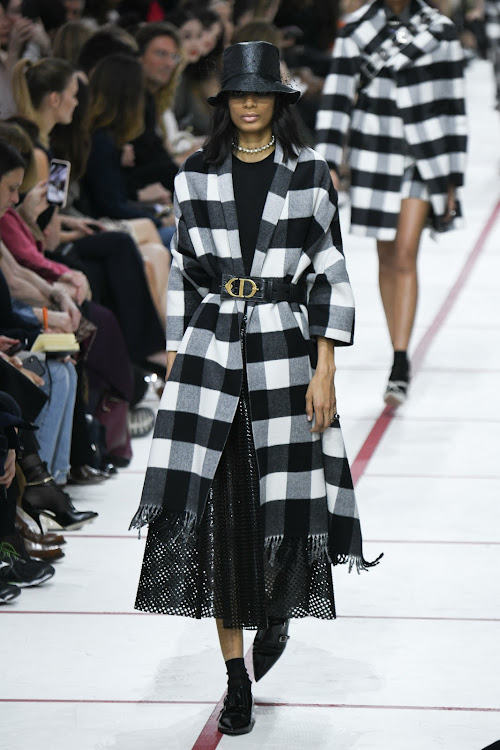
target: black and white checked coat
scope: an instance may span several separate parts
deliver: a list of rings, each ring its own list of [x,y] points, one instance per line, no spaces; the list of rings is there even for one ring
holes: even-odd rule
[[[496,105],[500,110],[500,0],[485,0],[485,26],[488,43],[488,52],[493,64],[495,78],[496,98]]]
[[[449,183],[459,186],[463,184],[466,144],[466,127],[463,74],[463,53],[452,21],[436,12],[430,26],[413,37],[413,41],[405,46],[398,44],[388,24],[383,0],[375,0],[349,16],[335,43],[330,71],[325,81],[321,106],[317,118],[316,148],[332,168],[339,169],[343,150],[350,129],[348,161],[351,167],[351,232],[384,240],[394,240],[401,199],[401,180],[405,167],[414,162],[427,189],[436,225],[446,212]],[[369,83],[358,91],[361,65],[380,47],[388,57],[387,63]],[[430,8],[421,0],[412,0],[410,24],[418,25],[419,12]]]
[[[158,517],[158,504],[179,528],[193,530],[201,519],[207,496],[238,405],[244,366],[247,373],[253,432],[259,470],[266,545],[272,548],[286,538],[304,538],[312,555],[330,554],[333,563],[348,561],[364,568],[358,518],[349,468],[338,421],[322,435],[311,434],[305,411],[305,393],[312,376],[316,336],[325,336],[341,346],[353,343],[354,303],[343,254],[336,199],[326,162],[313,150],[305,147],[297,158],[285,163],[280,145],[275,150],[276,172],[266,201],[250,275],[307,284],[307,305],[286,302],[254,303],[224,298],[210,291],[212,282],[225,273],[245,277],[233,190],[231,153],[221,167],[207,166],[201,151],[188,158],[175,180],[176,235],[172,244],[172,262],[168,292],[167,348],[178,352],[160,404],[141,503],[131,527],[138,527]],[[246,314],[246,363],[242,359],[240,332]]]

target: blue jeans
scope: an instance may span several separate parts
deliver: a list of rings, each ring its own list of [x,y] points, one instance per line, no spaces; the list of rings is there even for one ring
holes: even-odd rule
[[[35,433],[40,446],[40,456],[47,464],[48,470],[58,484],[65,484],[70,467],[70,456],[72,429],[77,382],[77,375],[73,363],[65,363],[55,360],[46,360],[46,372],[43,378],[45,383],[42,389],[50,398],[34,422],[40,429]]]
[[[170,243],[176,229],[175,226],[167,226],[165,227],[158,227],[158,231],[162,241],[168,250],[170,250]]]

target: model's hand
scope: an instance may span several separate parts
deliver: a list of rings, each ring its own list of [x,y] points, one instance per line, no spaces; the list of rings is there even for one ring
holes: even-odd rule
[[[314,433],[321,433],[330,427],[336,413],[336,398],[334,382],[335,367],[328,366],[323,368],[318,367],[314,375],[311,380],[306,393],[306,412],[308,421],[312,422],[314,416],[314,425],[309,432]]]

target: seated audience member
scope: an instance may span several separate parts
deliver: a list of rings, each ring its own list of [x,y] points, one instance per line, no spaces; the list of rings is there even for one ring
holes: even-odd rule
[[[120,3],[120,0],[85,0],[84,16],[94,20],[99,26],[112,23],[114,24],[118,22],[120,15],[117,9]]]
[[[78,22],[82,18],[85,7],[85,0],[63,0],[63,4],[66,14],[66,22]]]
[[[21,594],[21,587],[26,587],[40,585],[54,576],[55,570],[52,565],[31,558],[18,534],[15,524],[17,484],[15,480],[15,467],[16,453],[19,449],[18,431],[32,427],[23,418],[19,404],[9,393],[0,390],[0,604],[8,603]],[[0,352],[4,345],[0,336]]]
[[[164,243],[168,248],[174,229],[174,217],[159,218],[154,211],[128,199],[122,171],[122,149],[144,130],[144,102],[145,90],[142,67],[139,61],[127,55],[112,55],[101,60],[92,73],[89,86],[90,95],[89,120],[92,143],[83,184],[92,214],[96,217],[103,216],[119,219],[150,218],[155,222]]]
[[[204,28],[201,20],[193,9],[178,11],[169,15],[166,19],[178,28],[179,36],[181,40],[183,53],[186,63],[177,92],[174,110],[180,129],[184,130],[189,129],[195,136],[205,136],[209,131],[211,108],[207,101],[207,97],[218,91],[217,76],[217,67],[213,55],[203,55],[203,40]]]
[[[73,365],[69,362],[46,361],[44,368],[49,384],[55,380],[62,385],[57,397],[48,400],[36,417],[40,431],[40,449],[58,475],[60,483],[65,483],[69,466],[70,437],[76,384]],[[91,512],[80,513],[74,509],[68,496],[61,492],[37,452],[25,467],[29,475],[25,496],[26,511],[32,511],[33,517],[39,519],[40,512],[55,510],[58,518],[74,522],[85,522],[98,515]],[[20,154],[10,145],[0,140],[0,216],[17,202],[24,174],[24,162]],[[32,339],[37,331],[36,323],[27,326],[12,309],[9,291],[4,278],[0,273],[0,332],[16,342]],[[2,367],[0,371],[3,386],[17,382],[9,368],[18,367],[23,371],[22,361],[10,360],[7,354],[2,353]],[[35,384],[44,387],[45,383],[39,376],[28,371],[27,375]],[[39,483],[42,488],[41,500],[35,489]],[[27,496],[33,494],[37,496],[31,499]]]
[[[84,84],[79,81],[74,70],[66,61],[48,58],[32,66],[24,60],[17,64],[14,73],[14,92],[20,113],[36,123],[39,133],[34,150],[38,176],[42,182],[47,179],[52,152],[50,146],[50,135],[57,125],[70,126],[77,104],[78,85],[84,91]],[[61,242],[72,242],[78,246],[77,251],[90,257],[94,263],[102,256],[103,243],[108,247],[125,244],[130,247],[126,252],[133,265],[137,264],[137,251],[130,238],[116,237],[104,238],[84,236],[90,233],[81,221],[62,213],[61,220],[63,231],[58,234],[54,247]],[[121,305],[119,314],[120,322],[127,326],[126,337],[129,330],[139,332],[139,340],[130,341],[141,360],[160,350],[162,344],[151,350],[150,342],[146,342],[147,352],[143,354],[144,342],[130,311],[130,299],[124,299],[124,294],[112,295]],[[157,259],[156,267],[159,271],[158,277],[162,282],[168,274],[169,258],[161,257],[158,248],[149,246],[145,249]],[[78,173],[89,149],[83,137],[78,144],[78,150],[74,149],[75,169]],[[61,280],[82,284],[84,288],[88,287],[87,279],[79,272],[68,269],[70,274]],[[160,328],[153,315],[151,323],[151,337],[159,341],[164,337],[157,334]],[[36,220],[47,224],[46,231],[50,229],[50,216],[54,209],[50,208]],[[144,315],[148,315],[148,295],[146,291],[143,303],[139,297],[138,302]],[[9,214],[5,219],[5,223],[14,223],[19,220]],[[88,295],[88,288],[84,294],[79,301]],[[163,312],[164,306],[157,305]],[[51,220],[57,222],[57,216]],[[114,285],[115,290],[121,288]]]
[[[76,69],[78,69],[78,58],[85,43],[92,37],[95,32],[89,24],[82,20],[71,20],[60,27],[55,35],[52,47],[52,55],[57,58],[66,60]]]
[[[41,57],[50,53],[51,43],[44,22],[45,21],[53,28],[63,22],[63,18],[57,18],[54,25],[53,13],[50,14],[50,8],[42,7],[40,15],[45,15],[44,11],[47,11],[49,15],[43,19],[33,20],[22,14],[22,0],[0,0],[3,11],[3,26],[7,39],[4,43],[8,51],[9,67],[10,72],[14,64],[23,56],[35,61]],[[53,4],[57,9],[57,0]]]
[[[180,41],[175,27],[165,23],[149,23],[140,27],[135,36],[137,42],[146,84],[145,101],[145,120],[143,133],[132,141],[134,164],[125,170],[130,195],[136,195],[141,188],[159,181],[164,187],[173,193],[173,181],[178,168],[165,148],[165,133],[162,139],[162,113],[172,106],[181,70],[182,60],[180,52]]]
[[[84,72],[88,78],[96,66],[102,59],[111,55],[120,54],[130,55],[134,57],[138,56],[138,47],[133,36],[120,27],[110,26],[105,26],[95,32],[84,44],[80,51],[76,67],[79,70]]]
[[[4,118],[8,117],[14,113],[16,108],[11,88],[11,69],[19,57],[13,53],[12,47],[9,46],[11,30],[11,25],[7,18],[4,7],[0,2],[0,118]]]

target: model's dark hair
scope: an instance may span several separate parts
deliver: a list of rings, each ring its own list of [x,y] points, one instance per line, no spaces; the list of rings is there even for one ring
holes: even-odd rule
[[[214,107],[211,119],[210,131],[203,146],[205,159],[209,164],[219,165],[223,163],[227,156],[231,152],[233,143],[238,143],[238,131],[231,120],[226,95],[219,104]],[[305,146],[303,138],[299,130],[292,107],[285,95],[276,94],[272,124],[272,131],[283,149],[285,161],[295,158],[299,150]]]
[[[22,157],[18,150],[4,139],[0,139],[0,180],[7,174],[18,168],[25,169],[26,165],[25,161]]]

